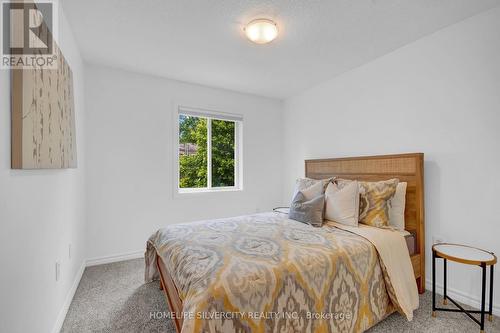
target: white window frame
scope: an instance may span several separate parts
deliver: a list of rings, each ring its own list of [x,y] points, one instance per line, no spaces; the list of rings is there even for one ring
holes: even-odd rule
[[[239,191],[243,190],[243,115],[222,112],[199,108],[189,107],[181,105],[176,105],[173,115],[174,132],[173,130],[174,138],[173,142],[174,146],[173,152],[174,158],[174,196],[177,197],[191,194],[225,192]],[[179,183],[180,178],[179,157],[179,115],[184,115],[205,118],[207,118],[207,187],[201,188],[180,188]],[[235,175],[235,185],[226,187],[212,187],[212,154],[211,147],[212,143],[211,136],[211,120],[220,120],[233,121],[235,124],[235,148],[234,157],[235,165],[234,169]]]

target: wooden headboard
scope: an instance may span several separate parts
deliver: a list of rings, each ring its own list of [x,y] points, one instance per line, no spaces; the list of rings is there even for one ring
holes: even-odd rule
[[[405,229],[414,232],[416,236],[416,246],[417,252],[411,258],[420,294],[425,291],[425,239],[424,216],[424,153],[412,153],[406,154],[373,156],[306,160],[305,163],[305,175],[310,178],[319,179],[335,177],[368,181],[376,181],[397,178],[402,182],[408,182],[406,194],[405,219]]]

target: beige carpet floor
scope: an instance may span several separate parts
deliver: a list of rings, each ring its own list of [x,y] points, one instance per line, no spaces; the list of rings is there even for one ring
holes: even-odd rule
[[[175,329],[169,320],[161,318],[156,319],[151,317],[154,312],[161,312],[168,311],[164,296],[157,282],[143,284],[144,263],[142,259],[133,260],[86,268],[67,315],[61,332],[68,333],[93,332],[154,333],[174,333]],[[397,313],[392,315],[371,329],[369,333],[390,332],[428,332],[435,333],[458,332],[479,332],[479,326],[474,323],[463,314],[439,312],[437,318],[431,318],[431,292],[427,292],[420,297],[420,308],[416,311],[414,321],[408,322]],[[485,332],[500,332],[500,318],[495,317],[493,323],[487,322]]]

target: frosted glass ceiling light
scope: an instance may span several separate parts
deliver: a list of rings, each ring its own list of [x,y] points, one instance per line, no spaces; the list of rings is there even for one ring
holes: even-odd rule
[[[246,35],[249,40],[255,43],[260,44],[265,44],[270,42],[276,38],[278,34],[278,28],[275,22],[267,19],[256,19],[247,24],[244,30]]]

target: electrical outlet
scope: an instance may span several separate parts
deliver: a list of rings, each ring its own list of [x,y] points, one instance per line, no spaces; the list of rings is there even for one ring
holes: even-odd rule
[[[57,262],[55,264],[55,275],[56,281],[59,281],[60,277],[60,264],[61,263]]]
[[[72,247],[70,243],[68,246],[68,258],[71,259],[72,257]]]

